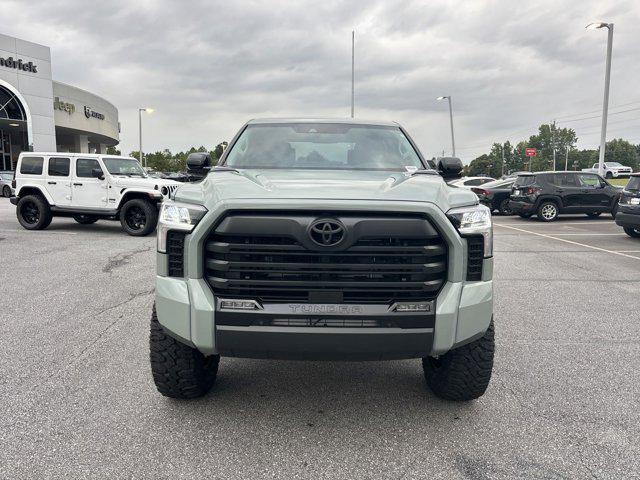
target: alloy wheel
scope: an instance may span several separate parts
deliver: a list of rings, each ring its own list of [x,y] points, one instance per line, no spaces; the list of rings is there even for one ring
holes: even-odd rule
[[[556,217],[557,213],[557,209],[554,205],[550,204],[545,204],[541,210],[542,215],[546,220],[550,220]]]
[[[40,213],[38,208],[36,204],[32,202],[27,202],[22,206],[21,210],[21,214],[26,223],[31,224],[35,224],[39,221],[40,217]]]
[[[128,226],[133,230],[140,230],[144,228],[146,224],[146,216],[144,211],[141,207],[133,206],[128,209],[125,216],[125,220]]]

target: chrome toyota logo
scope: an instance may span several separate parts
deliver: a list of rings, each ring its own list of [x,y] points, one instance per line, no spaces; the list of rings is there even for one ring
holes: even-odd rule
[[[309,230],[309,235],[313,242],[320,246],[329,247],[337,245],[342,242],[345,236],[345,226],[336,220],[330,219],[319,219],[312,223]]]

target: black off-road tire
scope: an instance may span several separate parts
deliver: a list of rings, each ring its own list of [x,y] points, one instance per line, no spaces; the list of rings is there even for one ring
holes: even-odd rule
[[[99,217],[91,215],[80,214],[78,215],[74,215],[73,218],[77,223],[84,225],[92,224],[98,221]]]
[[[47,228],[50,224],[53,218],[49,204],[41,195],[28,195],[21,198],[18,202],[16,210],[16,215],[19,222],[24,229],[31,230],[41,230]]]
[[[476,399],[484,394],[489,384],[493,367],[494,349],[494,325],[492,320],[489,327],[483,336],[477,340],[450,351],[436,358],[430,357],[423,358],[422,363],[427,384],[437,396],[446,400],[459,401],[467,401]]]
[[[559,208],[556,202],[550,201],[543,201],[539,206],[537,212],[537,216],[539,220],[546,222],[551,222],[557,220],[559,213]]]
[[[138,198],[135,198],[128,201],[122,206],[119,217],[122,227],[126,233],[132,236],[145,236],[153,232],[156,227],[158,219],[158,212],[156,204],[146,200]],[[136,215],[140,215],[141,223],[139,223]]]
[[[177,399],[192,399],[200,397],[210,391],[215,382],[219,363],[219,355],[206,357],[196,349],[188,346],[167,335],[158,321],[154,304],[150,327],[150,360],[153,379],[157,389],[164,396]]]
[[[640,228],[624,227],[623,228],[624,232],[629,236],[635,238],[640,238]]]
[[[2,190],[2,196],[6,197],[10,197],[11,195],[11,188],[7,185],[5,185]]]

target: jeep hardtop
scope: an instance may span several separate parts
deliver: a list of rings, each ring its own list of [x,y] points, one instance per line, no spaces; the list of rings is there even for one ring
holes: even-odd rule
[[[458,158],[442,158],[437,162],[440,175],[429,166],[405,130],[396,123],[348,120],[286,119],[264,119],[247,122],[233,140],[214,169],[206,153],[188,158],[189,168],[209,173],[200,183],[186,185],[162,205],[158,229],[158,254],[155,299],[150,328],[150,359],[153,378],[160,393],[173,398],[194,398],[205,394],[213,386],[221,357],[317,360],[362,360],[421,359],[428,386],[438,395],[449,400],[471,400],[484,394],[492,372],[494,345],[492,276],[493,263],[491,214],[472,191],[448,186],[441,176],[458,176],[463,165]]]
[[[175,181],[149,178],[135,158],[109,155],[77,153],[22,152],[17,162],[14,181],[15,195],[10,200],[16,207],[16,212],[19,223],[28,230],[38,230],[46,228],[55,216],[73,217],[79,224],[92,224],[100,219],[119,220],[126,233],[135,236],[143,236],[152,232],[156,227],[158,215],[158,205],[181,185]]]

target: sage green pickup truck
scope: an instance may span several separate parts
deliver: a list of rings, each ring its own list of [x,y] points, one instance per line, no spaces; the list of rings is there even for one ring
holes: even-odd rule
[[[492,273],[493,236],[490,212],[470,190],[447,186],[443,178],[459,175],[463,164],[457,158],[441,158],[433,170],[404,129],[396,123],[317,119],[261,119],[243,125],[214,168],[207,153],[195,153],[188,158],[188,168],[204,178],[198,183],[184,184],[162,206],[158,227],[155,302],[151,320],[150,355],[153,378],[160,393],[171,398],[194,398],[206,394],[213,387],[221,357],[317,360],[366,360],[421,359],[427,384],[437,396],[451,400],[472,400],[485,393],[493,367],[494,341]]]

